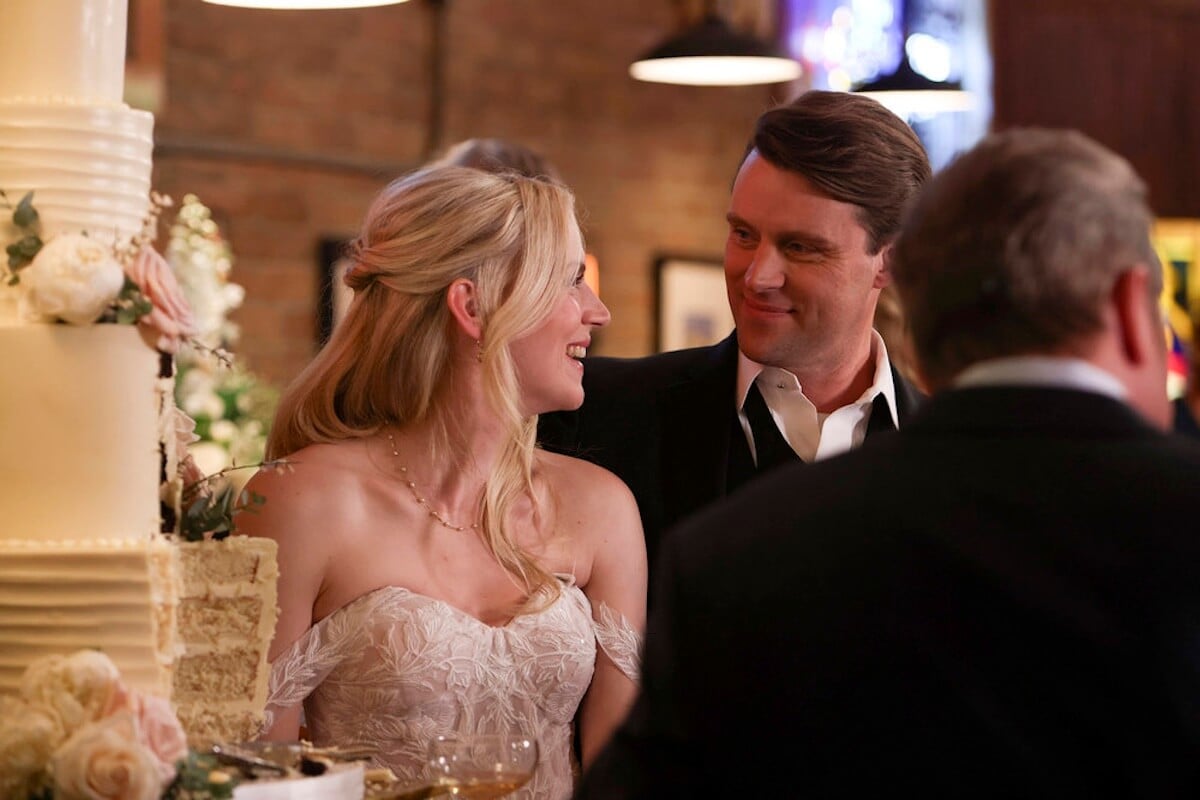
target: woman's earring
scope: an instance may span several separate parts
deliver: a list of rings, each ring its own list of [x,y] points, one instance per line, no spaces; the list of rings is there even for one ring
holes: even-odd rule
[[[477,362],[482,363],[483,361],[483,349],[481,341],[477,339],[475,342],[475,357]]]

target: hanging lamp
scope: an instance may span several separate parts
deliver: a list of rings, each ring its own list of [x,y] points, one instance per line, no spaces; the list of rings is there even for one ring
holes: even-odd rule
[[[756,37],[735,31],[716,13],[715,0],[708,0],[702,20],[643,55],[629,67],[632,78],[644,81],[699,86],[735,86],[787,82],[799,77],[801,70],[799,63],[783,54],[780,49]]]
[[[912,65],[909,51],[913,39],[906,2],[902,6],[903,34],[904,38],[900,62],[895,72],[857,85],[851,90],[876,100],[902,117],[928,115],[945,112],[966,111],[974,107],[974,96],[969,92],[964,90],[960,81],[935,80],[917,71]]]
[[[407,2],[407,0],[204,0],[209,3],[219,5],[260,9],[298,10],[339,9],[382,6]]]

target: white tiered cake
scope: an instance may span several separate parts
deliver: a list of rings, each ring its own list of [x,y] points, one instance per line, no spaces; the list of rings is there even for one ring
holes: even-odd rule
[[[83,231],[94,237],[127,238],[139,232],[149,203],[153,120],[151,113],[132,109],[123,103],[127,0],[4,0],[0,45],[0,185],[14,201],[27,191],[36,191],[45,235]]]
[[[27,316],[20,301],[24,283],[0,287],[0,360],[8,377],[0,401],[0,693],[15,691],[23,669],[38,656],[92,647],[107,652],[131,686],[173,698],[193,743],[251,738],[260,722],[266,689],[266,653],[275,621],[275,544],[268,540],[238,538],[216,543],[178,543],[160,533],[160,485],[177,486],[161,476],[174,474],[171,360],[144,343],[136,326],[124,324],[65,325]],[[44,240],[82,233],[108,247],[137,235],[149,207],[153,117],[122,103],[127,0],[1,0],[0,5],[0,186],[12,206],[32,190]],[[4,213],[0,241],[7,245],[22,235]]]

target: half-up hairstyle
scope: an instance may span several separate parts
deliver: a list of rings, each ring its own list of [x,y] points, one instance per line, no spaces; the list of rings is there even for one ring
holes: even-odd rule
[[[515,503],[524,495],[538,511],[532,469],[537,417],[526,417],[509,345],[545,320],[577,274],[578,257],[568,251],[569,231],[575,223],[573,195],[563,186],[510,173],[493,174],[454,165],[423,169],[388,184],[368,210],[361,234],[352,246],[345,282],[355,292],[347,312],[322,350],[283,395],[268,442],[267,458],[279,458],[309,445],[373,436],[383,428],[428,422],[434,432],[434,455],[467,464],[473,456],[453,416],[456,405],[447,401],[454,385],[453,331],[456,325],[446,303],[448,286],[460,277],[474,282],[477,313],[482,321],[482,371],[485,396],[502,420],[508,435],[496,468],[486,481],[481,515],[483,536],[500,563],[522,582],[531,596],[558,583],[517,546],[506,521]]]

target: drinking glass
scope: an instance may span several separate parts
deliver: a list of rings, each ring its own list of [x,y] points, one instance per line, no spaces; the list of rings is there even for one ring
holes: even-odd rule
[[[538,747],[535,738],[523,733],[505,734],[461,734],[437,737],[429,746],[429,766],[435,787],[442,793],[473,800],[486,800],[503,797],[517,790],[530,780],[538,762]]]

